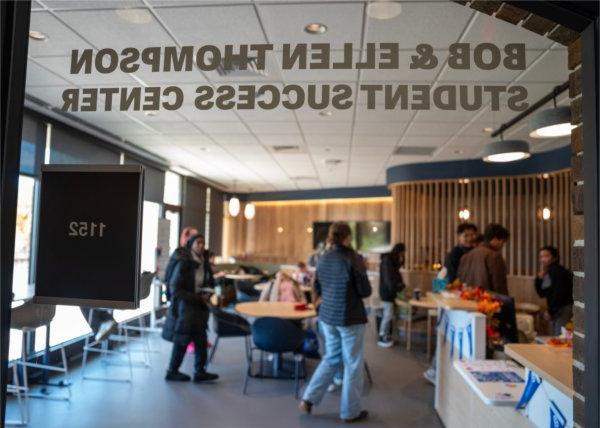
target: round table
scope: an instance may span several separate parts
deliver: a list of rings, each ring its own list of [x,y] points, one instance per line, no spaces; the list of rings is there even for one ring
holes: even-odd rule
[[[226,273],[225,278],[230,279],[236,281],[256,281],[260,279],[264,275],[254,274],[227,274]]]
[[[239,313],[243,315],[259,318],[260,317],[271,317],[296,320],[315,317],[317,314],[313,307],[309,305],[306,310],[294,310],[295,303],[283,302],[246,302],[244,303],[240,303],[235,306],[235,310]]]
[[[262,291],[268,287],[270,283],[271,282],[262,282],[264,283],[259,283],[254,285],[254,289],[258,291]],[[300,285],[300,288],[302,292],[310,292],[312,291],[312,287],[305,285]]]

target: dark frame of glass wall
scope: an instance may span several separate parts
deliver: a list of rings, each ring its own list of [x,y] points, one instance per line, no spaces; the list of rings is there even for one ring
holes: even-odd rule
[[[598,13],[591,16],[583,2],[518,1],[510,3],[581,33],[584,60],[582,70],[583,91],[586,95],[583,106],[584,135],[585,205],[585,263],[586,269],[585,290],[586,379],[585,426],[598,426],[600,422],[600,373],[598,369],[599,334],[600,328],[598,282],[600,278],[600,260],[598,251],[599,231],[599,174],[600,154],[597,147],[599,136],[598,128],[600,119],[598,104],[599,71],[598,56]],[[15,229],[21,138],[31,1],[0,1],[0,45],[1,79],[0,114],[1,118],[0,159],[0,237],[0,395],[0,426],[4,425],[6,398],[7,373]]]

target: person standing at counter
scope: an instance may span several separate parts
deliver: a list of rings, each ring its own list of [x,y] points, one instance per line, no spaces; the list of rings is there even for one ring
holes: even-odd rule
[[[405,286],[400,270],[404,264],[405,256],[405,247],[404,243],[397,243],[390,253],[381,254],[379,295],[383,306],[383,314],[380,325],[379,332],[379,339],[377,344],[381,347],[388,348],[394,344],[390,334],[390,329],[394,316],[396,308],[394,303],[397,293],[403,290]]]
[[[189,381],[191,377],[179,371],[185,355],[188,344],[193,341],[195,350],[195,372],[193,380],[197,382],[216,380],[218,375],[205,371],[207,359],[207,331],[209,315],[209,311],[205,289],[214,287],[214,280],[207,250],[205,248],[205,241],[203,235],[197,234],[189,238],[185,246],[173,253],[173,270],[168,280],[168,287],[170,291],[171,301],[162,335],[164,339],[173,342],[173,347],[169,366],[165,379],[169,381]]]
[[[478,286],[493,292],[504,295],[508,295],[507,280],[507,270],[505,261],[501,253],[502,248],[509,238],[510,235],[507,229],[499,224],[491,224],[486,227],[484,234],[484,242],[466,254],[461,258],[458,273],[458,279],[469,286]]]
[[[450,285],[457,277],[459,265],[462,257],[474,247],[474,240],[478,231],[477,226],[471,223],[462,223],[458,225],[456,232],[458,244],[447,254],[444,265],[446,272],[446,279]]]
[[[312,407],[320,403],[335,375],[343,368],[340,417],[344,422],[354,422],[365,419],[368,415],[367,411],[361,408],[361,396],[363,381],[364,351],[364,336],[368,317],[362,300],[371,295],[372,290],[366,272],[364,261],[351,247],[352,233],[348,224],[344,222],[336,222],[329,227],[330,250],[321,256],[317,266],[315,288],[321,299],[318,318],[325,341],[325,354],[307,386],[300,404],[300,409],[307,413],[311,413]]]
[[[537,292],[540,297],[546,298],[549,313],[552,324],[552,334],[558,337],[561,333],[561,327],[565,326],[567,322],[571,320],[573,313],[573,274],[559,263],[559,252],[555,247],[549,246],[545,246],[539,250],[539,258],[541,270],[535,279],[535,287]]]

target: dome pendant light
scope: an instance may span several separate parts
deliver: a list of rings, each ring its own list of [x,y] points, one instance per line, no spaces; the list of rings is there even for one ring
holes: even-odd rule
[[[252,202],[250,202],[246,204],[244,211],[244,217],[248,220],[252,220],[255,216],[256,211],[255,206]]]
[[[499,141],[492,142],[485,146],[483,152],[483,161],[487,162],[500,163],[511,162],[526,159],[530,157],[530,152],[529,145],[526,141],[520,140],[503,140],[502,133]]]
[[[529,136],[536,139],[561,137],[570,135],[572,130],[575,126],[571,125],[571,111],[569,106],[565,106],[557,107],[556,100],[557,93],[559,88],[557,86],[554,90],[554,94],[553,98],[554,108],[541,111],[535,114],[530,120],[528,125],[529,129]]]
[[[240,202],[239,198],[235,196],[235,193],[236,183],[234,180],[234,196],[231,197],[228,204],[228,211],[231,217],[236,217],[240,212]]]

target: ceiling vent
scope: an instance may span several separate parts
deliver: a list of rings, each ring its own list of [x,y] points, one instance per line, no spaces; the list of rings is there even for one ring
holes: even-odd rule
[[[314,181],[318,180],[318,178],[314,176],[291,176],[290,179],[294,181]]]
[[[393,155],[412,156],[432,156],[435,151],[438,147],[418,146],[400,146],[394,149]]]
[[[240,62],[240,58],[232,58],[230,66],[226,68],[223,60],[216,69],[217,73],[221,76],[239,77],[260,76],[268,76],[266,70],[262,70],[257,67],[257,58],[249,58],[242,60],[244,62]]]
[[[327,167],[335,167],[339,165],[343,162],[341,159],[326,159],[325,158],[324,163]]]
[[[271,150],[276,153],[284,154],[291,153],[298,153],[302,152],[300,146],[296,145],[273,145],[275,146],[271,146]]]

